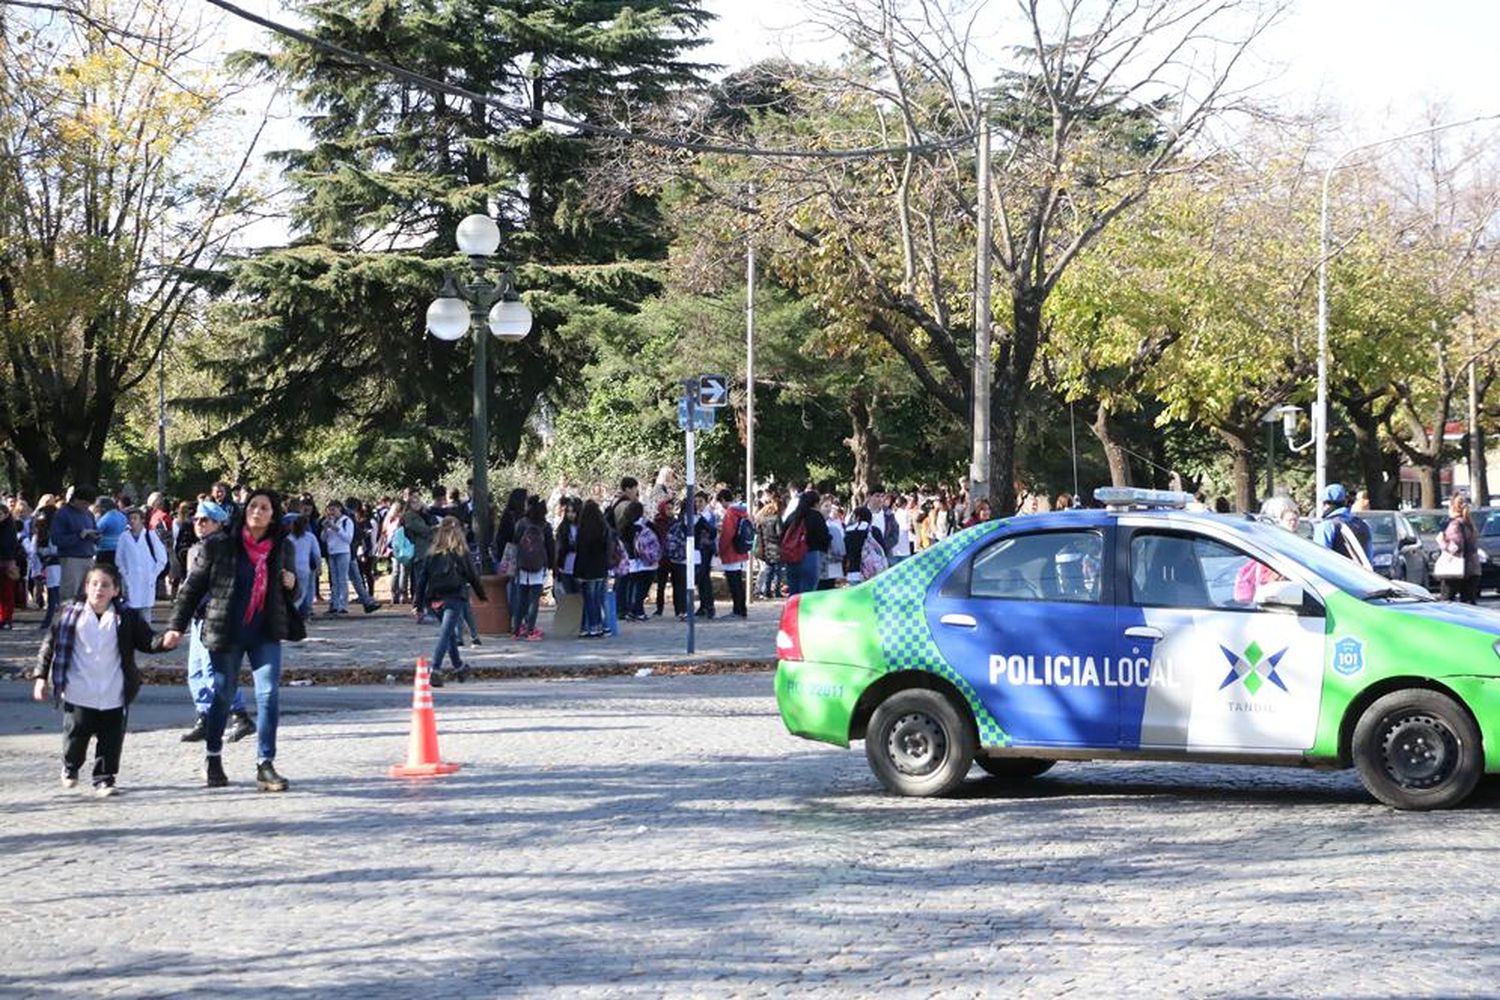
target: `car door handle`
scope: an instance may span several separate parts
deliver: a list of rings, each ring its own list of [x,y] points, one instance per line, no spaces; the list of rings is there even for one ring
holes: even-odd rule
[[[1165,634],[1161,629],[1150,626],[1136,626],[1125,629],[1124,636],[1130,638],[1159,640],[1164,638]]]
[[[977,620],[972,616],[965,614],[946,614],[940,617],[940,623],[944,625],[966,628],[977,628]]]

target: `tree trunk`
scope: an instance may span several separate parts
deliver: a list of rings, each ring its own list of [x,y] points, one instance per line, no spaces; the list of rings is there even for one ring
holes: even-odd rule
[[[1489,497],[1487,478],[1486,438],[1482,428],[1476,422],[1470,434],[1470,493],[1474,505],[1487,505]]]
[[[1236,510],[1244,512],[1254,511],[1256,507],[1255,475],[1252,457],[1252,435],[1237,430],[1215,427],[1215,432],[1229,448],[1233,462],[1233,502]]]
[[[1415,465],[1420,477],[1421,502],[1420,506],[1425,509],[1436,509],[1439,505],[1440,484],[1439,479],[1439,467],[1436,463],[1432,464],[1421,463]]]
[[[857,394],[851,400],[847,410],[851,423],[851,436],[844,441],[851,450],[854,460],[854,491],[857,496],[868,496],[871,485],[879,481],[878,468],[879,440],[875,429],[873,407],[861,396]]]
[[[1019,408],[1029,382],[1035,357],[1042,335],[1042,310],[1046,292],[1023,284],[1012,292],[1012,322],[1008,336],[1000,338],[999,355],[992,381],[991,402],[991,505],[996,516],[1006,516],[1015,511],[1017,502],[1015,479],[1019,422]]]
[[[1128,457],[1122,443],[1118,428],[1111,418],[1112,414],[1107,404],[1101,401],[1097,406],[1095,418],[1091,424],[1091,430],[1102,445],[1109,468],[1112,487],[1128,487],[1133,485]]]
[[[1370,498],[1372,507],[1379,509],[1390,509],[1395,507],[1398,477],[1388,476],[1389,456],[1381,450],[1378,433],[1381,420],[1368,405],[1360,406],[1344,402],[1342,405],[1349,419],[1362,478]]]

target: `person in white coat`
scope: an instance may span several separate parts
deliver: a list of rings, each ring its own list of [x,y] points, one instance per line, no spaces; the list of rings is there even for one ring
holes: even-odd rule
[[[167,566],[168,558],[165,546],[155,532],[146,529],[142,512],[136,508],[128,511],[128,528],[119,536],[115,561],[124,582],[126,607],[138,610],[146,623],[151,624],[151,612],[156,596],[156,582]]]

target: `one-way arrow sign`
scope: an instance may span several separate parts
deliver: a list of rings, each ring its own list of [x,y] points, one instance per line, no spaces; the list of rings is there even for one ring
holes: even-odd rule
[[[701,375],[699,381],[699,406],[712,408],[725,406],[728,402],[728,378],[723,375]]]

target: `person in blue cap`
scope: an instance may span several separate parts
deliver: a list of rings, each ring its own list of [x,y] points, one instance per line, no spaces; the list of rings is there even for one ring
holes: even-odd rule
[[[1356,543],[1362,550],[1367,564],[1372,553],[1372,536],[1367,524],[1350,511],[1347,491],[1341,483],[1331,483],[1325,489],[1322,497],[1323,507],[1322,518],[1316,526],[1314,540],[1319,544],[1348,558],[1358,560],[1350,547]]]
[[[206,738],[207,714],[214,697],[214,682],[209,652],[202,642],[201,631],[206,596],[194,613],[189,633],[189,650],[187,664],[187,684],[194,701],[196,717],[193,727],[181,737],[181,742],[203,742]],[[231,519],[230,511],[216,501],[205,499],[199,503],[192,520],[194,532],[199,542],[220,530]],[[256,725],[246,711],[242,689],[237,688],[231,705],[230,725],[224,737],[227,742],[236,742],[256,732]],[[186,565],[191,557],[190,551],[183,560]]]

